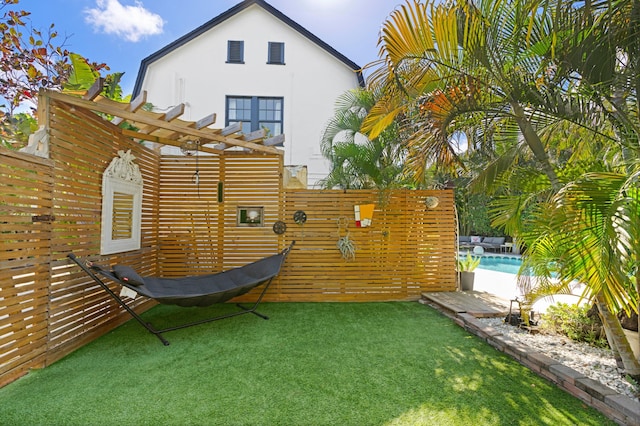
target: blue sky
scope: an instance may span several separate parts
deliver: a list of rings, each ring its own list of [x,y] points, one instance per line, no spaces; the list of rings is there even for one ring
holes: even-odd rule
[[[59,34],[58,44],[66,37],[65,47],[93,61],[107,63],[113,72],[125,72],[122,83],[124,94],[131,94],[141,60],[159,49],[237,4],[239,0],[33,0],[21,0],[18,7],[32,12],[31,20],[34,27],[45,32],[52,22]],[[377,43],[380,27],[395,7],[404,3],[404,0],[267,0],[267,2],[359,65],[364,65],[379,58]]]

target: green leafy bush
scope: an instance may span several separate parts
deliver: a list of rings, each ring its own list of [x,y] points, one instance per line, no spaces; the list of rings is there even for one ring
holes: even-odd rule
[[[565,303],[558,303],[549,307],[546,313],[541,316],[543,320],[541,327],[544,331],[564,335],[574,341],[585,342],[593,346],[600,347],[608,347],[608,343],[605,336],[600,319],[595,309],[591,309],[587,306],[570,305]]]
[[[467,253],[466,257],[458,257],[458,271],[460,272],[464,271],[467,272],[471,272],[475,270],[479,265],[481,260],[479,256],[473,256],[469,253]]]

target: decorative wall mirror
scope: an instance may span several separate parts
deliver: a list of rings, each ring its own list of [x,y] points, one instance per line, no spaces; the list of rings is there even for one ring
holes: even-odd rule
[[[260,206],[256,206],[252,207],[237,207],[237,226],[243,227],[244,226],[263,226],[264,207]]]
[[[141,220],[143,180],[137,165],[133,163],[134,157],[130,151],[118,151],[119,157],[114,158],[103,174],[102,197],[101,254],[109,254],[139,249],[141,245]]]

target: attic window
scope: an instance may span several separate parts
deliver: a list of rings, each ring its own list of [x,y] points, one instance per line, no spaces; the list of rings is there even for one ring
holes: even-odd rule
[[[235,40],[228,40],[228,48],[227,63],[240,63],[240,64],[244,63],[244,41],[240,40],[241,41]]]
[[[268,42],[268,64],[277,64],[284,65],[284,42]]]

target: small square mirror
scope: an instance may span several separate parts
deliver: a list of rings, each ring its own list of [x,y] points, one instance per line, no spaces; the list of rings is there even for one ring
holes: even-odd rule
[[[251,207],[238,207],[237,212],[237,226],[263,226],[263,219],[264,207],[258,206]]]

